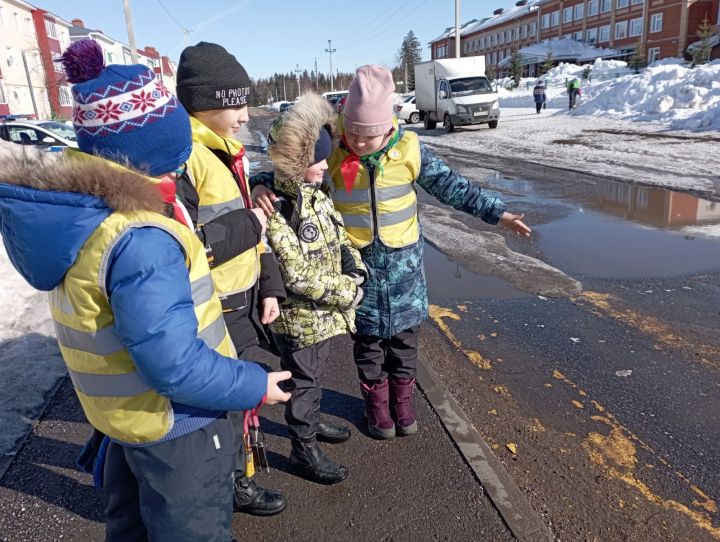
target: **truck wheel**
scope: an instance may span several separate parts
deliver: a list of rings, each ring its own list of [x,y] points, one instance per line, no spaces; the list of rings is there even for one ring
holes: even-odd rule
[[[496,129],[498,126],[499,121],[497,120],[488,122],[489,129]]]
[[[420,116],[418,112],[415,112],[411,113],[407,122],[410,124],[418,123],[420,120]]]
[[[436,128],[437,121],[433,120],[431,120],[429,111],[428,113],[427,111],[424,116],[424,128],[427,130],[432,130]]]
[[[447,133],[451,133],[453,132],[455,128],[450,118],[449,114],[445,114],[443,121],[443,124],[445,129]]]

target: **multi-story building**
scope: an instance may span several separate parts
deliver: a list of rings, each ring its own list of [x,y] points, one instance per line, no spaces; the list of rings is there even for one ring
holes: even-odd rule
[[[471,21],[461,27],[461,56],[484,55],[488,66],[508,65],[507,59],[516,49],[522,55],[524,47],[564,39],[573,40],[597,50],[596,57],[609,57],[628,58],[639,45],[649,63],[662,58],[687,56],[687,46],[698,40],[697,30],[705,17],[713,25],[718,23],[720,0],[519,0],[513,8],[495,10],[491,17]],[[455,28],[448,28],[442,35],[430,42],[431,58],[455,57]],[[592,53],[581,47],[583,58],[564,58],[561,60],[592,60]],[[536,65],[530,63],[528,71],[533,75]]]
[[[26,2],[19,0],[0,0],[0,115],[23,115],[38,118],[69,118],[71,99],[68,85],[62,76],[61,69],[52,62],[69,44],[68,28],[70,24]]]

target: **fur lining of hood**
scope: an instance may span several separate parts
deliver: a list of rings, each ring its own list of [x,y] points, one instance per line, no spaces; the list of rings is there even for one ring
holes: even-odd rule
[[[93,196],[101,199],[114,211],[129,212],[142,210],[162,213],[165,205],[157,186],[146,176],[105,160],[75,151],[77,158],[71,158],[64,156],[58,158],[43,153],[28,151],[20,153],[15,152],[3,154],[3,166],[0,172],[0,183],[31,188],[42,191],[76,193]]]
[[[314,146],[324,125],[333,136],[337,115],[328,101],[314,93],[308,93],[303,95],[299,101],[274,122],[274,126],[271,130],[271,143],[269,147],[269,154],[272,161],[276,180],[302,182],[305,171],[313,162],[314,156]]]

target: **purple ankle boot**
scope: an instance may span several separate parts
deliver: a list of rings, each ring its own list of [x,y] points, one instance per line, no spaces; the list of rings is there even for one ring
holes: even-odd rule
[[[391,406],[390,410],[392,418],[396,424],[397,436],[406,436],[416,433],[418,428],[412,400],[415,379],[390,378],[390,394]]]
[[[370,387],[361,382],[361,388],[362,394],[365,400],[365,413],[367,420],[369,433],[374,437],[381,440],[393,438],[396,435],[395,424],[390,416],[388,407],[389,401],[389,393],[388,380],[384,382]]]

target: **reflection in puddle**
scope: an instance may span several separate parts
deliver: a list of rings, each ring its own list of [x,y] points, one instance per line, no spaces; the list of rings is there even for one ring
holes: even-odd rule
[[[451,299],[504,299],[524,297],[531,295],[518,290],[505,281],[497,277],[479,275],[467,270],[459,264],[450,260],[448,256],[438,250],[426,241],[424,245],[425,253],[424,262],[430,300]]]

